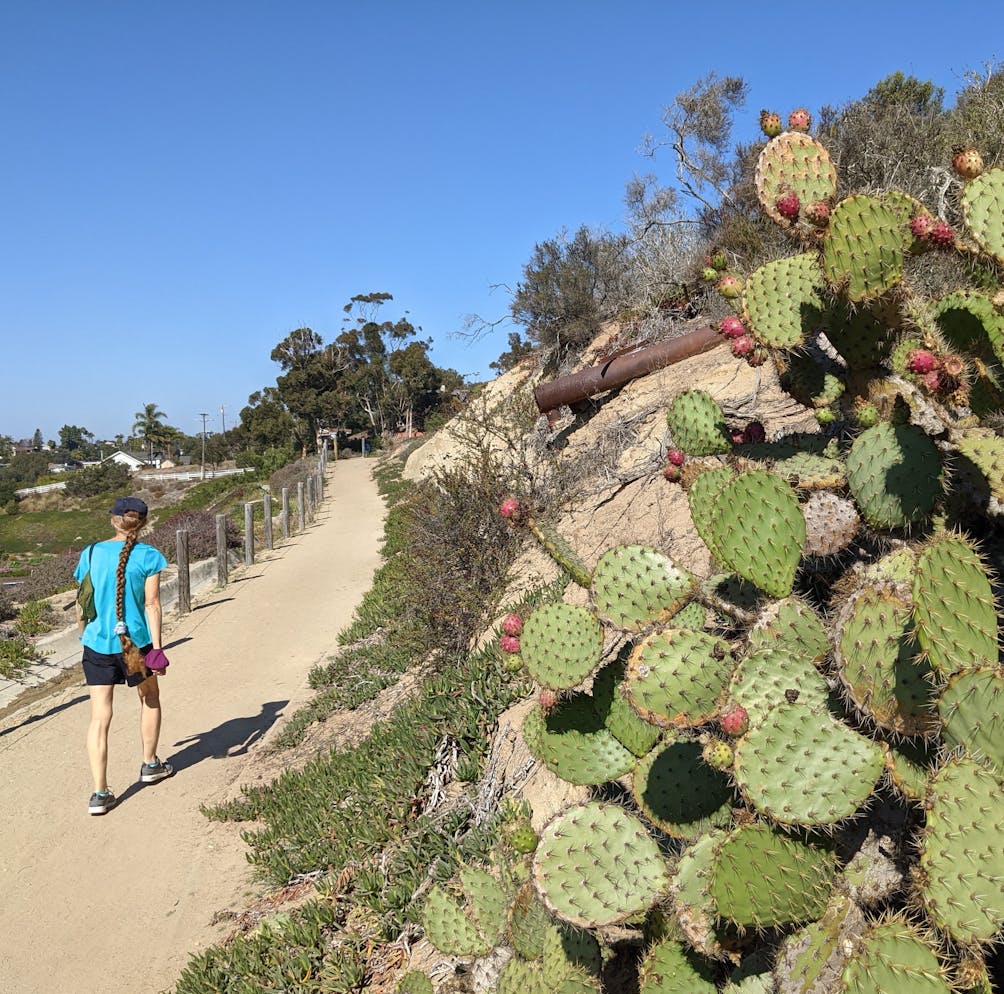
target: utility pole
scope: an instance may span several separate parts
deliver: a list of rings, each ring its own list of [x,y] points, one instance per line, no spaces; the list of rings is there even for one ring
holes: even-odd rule
[[[222,426],[222,431],[225,436],[226,432],[225,415],[224,405],[221,404],[220,407]]]
[[[203,425],[201,435],[202,439],[201,450],[201,479],[205,481],[205,451],[206,429],[206,420],[208,416],[208,413],[200,413],[198,416],[202,418]]]

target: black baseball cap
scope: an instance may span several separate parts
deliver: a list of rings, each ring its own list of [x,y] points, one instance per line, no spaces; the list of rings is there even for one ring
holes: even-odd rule
[[[120,516],[129,511],[133,511],[142,516],[148,515],[148,506],[141,499],[134,497],[120,497],[115,500],[111,513],[113,515]]]

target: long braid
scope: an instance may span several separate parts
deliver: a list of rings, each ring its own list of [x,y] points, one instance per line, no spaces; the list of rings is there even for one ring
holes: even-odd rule
[[[146,672],[143,655],[132,641],[125,626],[125,597],[126,565],[132,550],[137,541],[142,520],[135,512],[125,512],[123,527],[130,527],[119,558],[116,576],[116,618],[118,623],[117,630],[122,647],[123,659],[128,673]]]

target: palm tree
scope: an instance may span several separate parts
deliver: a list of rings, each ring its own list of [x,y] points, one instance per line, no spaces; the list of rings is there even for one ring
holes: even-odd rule
[[[158,409],[154,402],[153,404],[145,404],[143,410],[133,414],[136,419],[132,427],[132,433],[141,436],[148,445],[150,457],[152,461],[152,449],[153,441],[161,437],[163,426],[161,422],[167,415]]]

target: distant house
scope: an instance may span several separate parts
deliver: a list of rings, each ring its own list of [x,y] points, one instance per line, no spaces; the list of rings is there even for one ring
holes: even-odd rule
[[[83,463],[70,457],[65,460],[57,463],[49,463],[47,468],[49,473],[59,473],[68,472],[82,467]]]
[[[131,452],[123,450],[117,450],[102,460],[102,464],[113,462],[127,467],[130,472],[134,473],[146,468],[154,467],[159,468],[162,461],[158,455],[152,460],[142,453]]]

